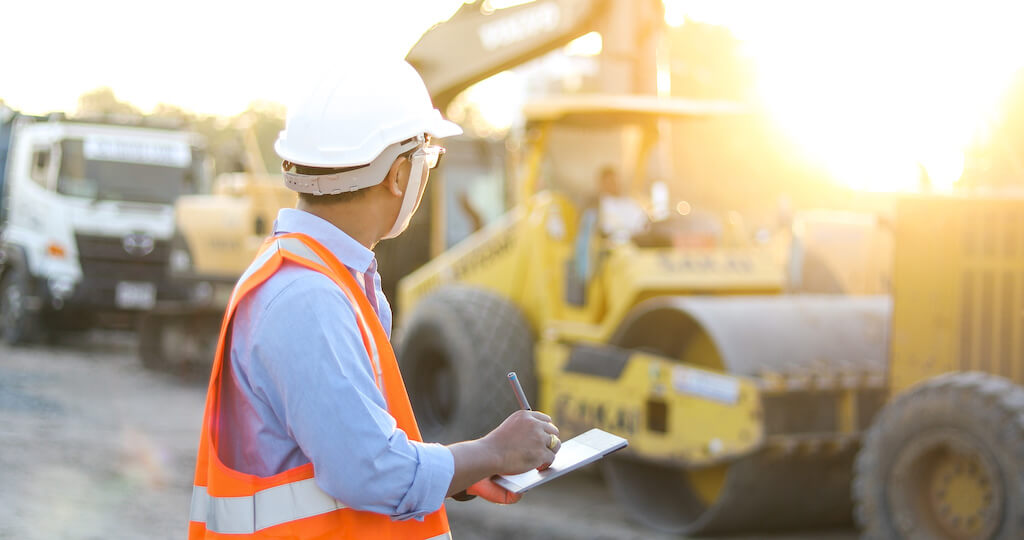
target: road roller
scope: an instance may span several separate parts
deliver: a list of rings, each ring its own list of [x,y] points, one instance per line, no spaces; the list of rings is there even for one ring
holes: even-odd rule
[[[533,137],[525,146],[521,201],[504,215],[401,280],[398,289],[399,321],[396,339],[398,359],[424,439],[449,443],[483,436],[518,407],[504,383],[506,372],[516,371],[532,400],[554,419],[566,439],[596,426],[629,439],[630,446],[601,463],[609,487],[632,518],[659,530],[690,534],[820,527],[851,522],[851,470],[860,435],[883,404],[891,306],[888,296],[851,295],[836,285],[852,282],[831,271],[844,265],[822,265],[809,269],[806,261],[836,260],[815,255],[812,243],[802,242],[803,265],[775,242],[756,242],[735,230],[738,219],[725,219],[710,228],[708,217],[678,212],[652,220],[642,232],[626,237],[601,231],[601,215],[566,188],[597,178],[600,167],[561,167],[556,154],[569,148],[558,130],[566,125],[620,133],[636,123],[640,157],[654,144],[649,122],[663,115],[721,114],[721,107],[621,97],[545,105],[533,118],[560,121],[556,127],[541,121],[530,124]],[[829,288],[813,295],[796,282],[793,268]],[[843,252],[836,239],[873,238],[845,233],[830,240],[833,254]],[[599,137],[593,134],[587,155],[602,154]],[[871,246],[850,245],[846,252],[862,253]],[[637,193],[637,205],[651,203]],[[553,144],[556,157],[545,154]]]

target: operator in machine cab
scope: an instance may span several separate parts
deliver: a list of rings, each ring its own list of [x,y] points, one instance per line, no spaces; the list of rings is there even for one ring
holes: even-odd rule
[[[605,165],[599,169],[596,180],[597,190],[584,204],[579,218],[578,233],[574,239],[572,260],[570,262],[570,270],[566,275],[567,300],[571,305],[582,306],[586,301],[586,287],[597,270],[598,255],[593,246],[595,235],[614,244],[623,244],[640,237],[648,230],[651,220],[646,210],[633,198],[623,194],[620,177],[615,166]]]
[[[280,210],[272,235],[239,281],[228,308],[212,372],[197,465],[189,531],[189,538],[220,538],[223,533],[245,537],[433,539],[450,537],[443,499],[479,495],[493,502],[514,503],[519,498],[489,480],[498,473],[520,473],[549,465],[560,446],[558,431],[545,413],[518,410],[483,438],[443,446],[422,442],[390,342],[391,310],[382,292],[372,249],[379,240],[401,234],[418,206],[430,171],[444,151],[434,141],[461,133],[460,127],[441,118],[417,72],[405,61],[360,62],[323,79],[290,113],[276,144],[288,187],[300,193],[297,208]],[[469,384],[498,384],[502,381],[473,381]]]
[[[622,194],[619,175],[615,167],[608,165],[601,168],[598,175],[598,183],[599,191],[595,200],[588,209],[596,211],[597,222],[600,232],[614,242],[623,243],[646,230],[650,222],[649,216],[642,206],[633,198]]]

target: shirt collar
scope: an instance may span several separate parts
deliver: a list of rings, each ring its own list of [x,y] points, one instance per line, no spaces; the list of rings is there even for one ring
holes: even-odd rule
[[[297,233],[303,233],[311,237],[320,243],[339,259],[341,263],[350,268],[359,272],[368,273],[376,266],[373,252],[355,240],[343,231],[324,219],[304,211],[290,208],[284,208],[279,211],[274,226],[274,234]]]

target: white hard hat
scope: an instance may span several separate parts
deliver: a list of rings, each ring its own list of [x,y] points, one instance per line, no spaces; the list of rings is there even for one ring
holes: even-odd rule
[[[289,109],[285,129],[280,132],[275,144],[275,150],[284,160],[304,166],[328,168],[342,168],[369,164],[390,146],[424,134],[439,138],[462,134],[462,129],[458,125],[444,119],[439,111],[433,107],[429,94],[421,78],[412,66],[403,60],[365,59],[354,64],[339,67],[313,87],[311,93]],[[382,176],[374,179],[373,185],[383,180]]]

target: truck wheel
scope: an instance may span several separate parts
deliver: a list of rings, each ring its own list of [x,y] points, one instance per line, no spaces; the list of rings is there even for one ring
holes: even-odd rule
[[[164,319],[161,315],[154,313],[147,313],[140,319],[138,333],[138,353],[142,363],[147,369],[159,370],[165,368],[168,362],[164,350]]]
[[[1024,389],[1006,379],[984,373],[972,372],[950,374],[937,377],[905,393],[883,409],[868,432],[856,462],[853,489],[856,519],[866,538],[886,538],[1015,539],[1024,537],[1024,445]]]
[[[513,304],[490,291],[461,285],[445,286],[424,298],[411,315],[399,343],[397,355],[415,414],[424,440],[449,443],[480,437],[494,428],[519,407],[505,377],[509,371],[516,371],[521,383],[530,399],[537,399],[533,363],[533,337],[525,318]]]
[[[192,371],[203,374],[211,366],[216,350],[222,313],[216,310],[195,310],[182,313],[170,313],[150,312],[141,317],[138,329],[138,354],[142,363],[146,368],[155,370]]]
[[[32,340],[38,327],[38,314],[32,312],[28,307],[29,289],[29,278],[23,269],[15,267],[4,274],[0,282],[0,334],[5,342],[10,345],[17,345],[24,344]]]

